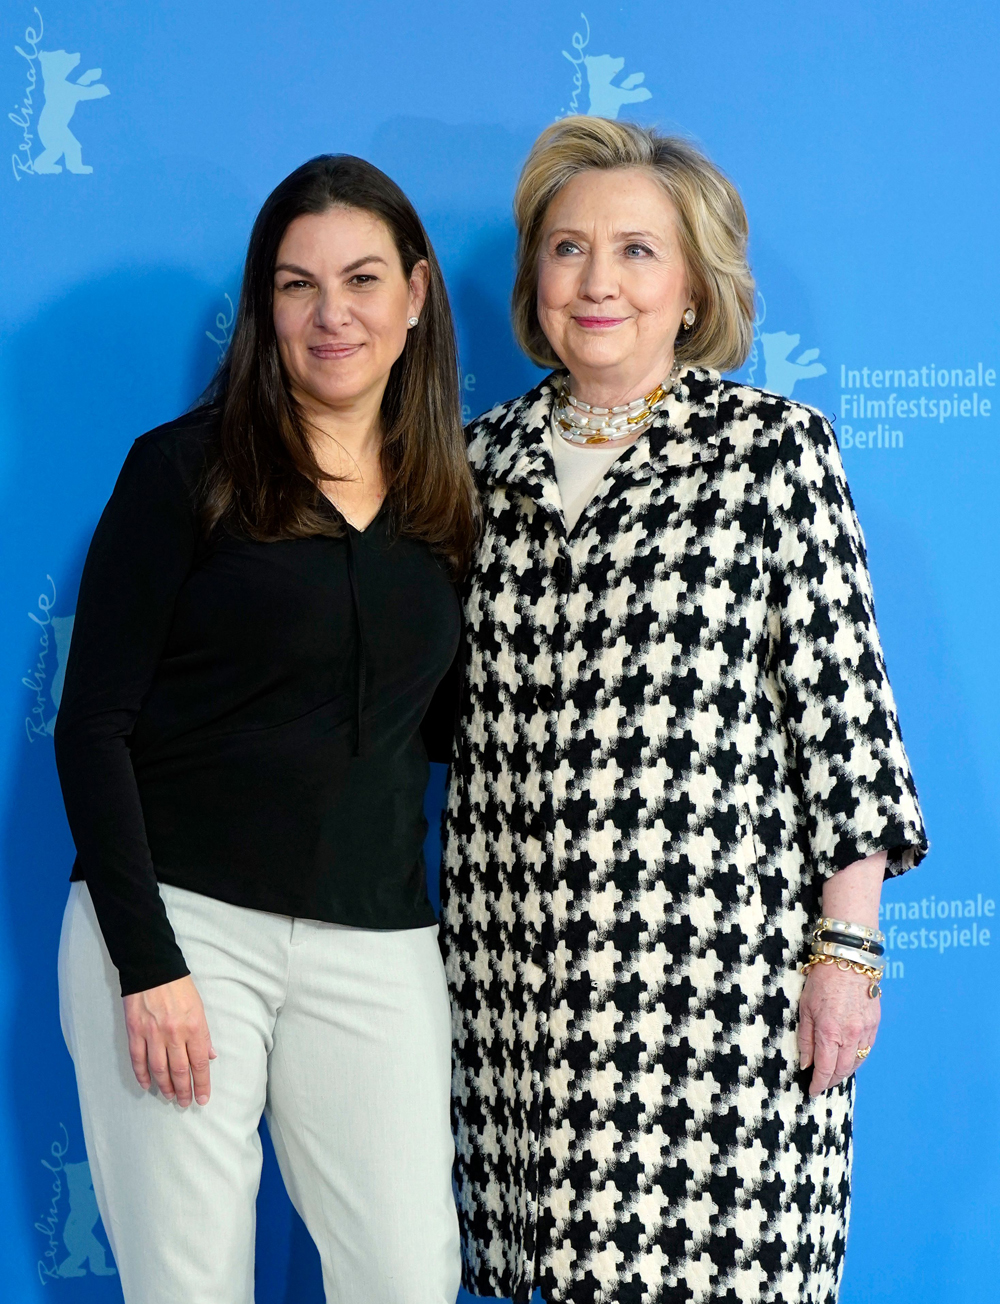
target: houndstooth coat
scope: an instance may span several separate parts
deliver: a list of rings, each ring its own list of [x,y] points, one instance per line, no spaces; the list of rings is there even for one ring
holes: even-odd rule
[[[826,1304],[837,1297],[848,1220],[853,1080],[811,1101],[797,1063],[795,1028],[807,929],[818,913],[824,876],[886,847],[892,873],[917,863],[927,843],[876,631],[864,547],[831,428],[816,411],[689,367],[653,426],[613,467],[570,535],[565,529],[550,450],[551,380],[473,423],[470,454],[483,494],[486,527],[467,592],[464,697],[445,818],[442,937],[455,1011],[454,1115],[467,1288],[526,1301],[537,1285],[548,1302]]]

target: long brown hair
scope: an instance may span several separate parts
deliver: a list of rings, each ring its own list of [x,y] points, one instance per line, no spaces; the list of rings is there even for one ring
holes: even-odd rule
[[[387,502],[395,531],[422,539],[447,559],[456,577],[468,567],[478,527],[478,504],[462,432],[457,351],[451,312],[441,271],[427,234],[408,198],[390,178],[365,160],[349,155],[320,155],[301,166],[277,186],[264,203],[251,231],[234,333],[225,357],[203,399],[220,413],[219,449],[206,477],[202,519],[207,533],[226,526],[260,542],[344,533],[342,519],[325,509],[316,485],[326,478],[307,439],[302,414],[290,391],[279,356],[273,321],[273,278],[278,249],[289,224],[298,217],[342,206],[366,211],[383,222],[392,235],[407,279],[421,259],[429,266],[429,287],[418,325],[409,330],[403,352],[392,367],[381,405],[383,436],[381,455]]]

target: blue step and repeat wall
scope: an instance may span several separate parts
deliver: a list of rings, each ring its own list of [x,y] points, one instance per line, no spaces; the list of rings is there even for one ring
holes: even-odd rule
[[[54,958],[73,850],[60,805],[51,743],[86,543],[133,437],[186,409],[210,377],[231,333],[245,238],[260,202],[283,175],[319,151],[358,152],[388,171],[417,203],[440,255],[458,319],[467,417],[526,389],[537,374],[516,349],[506,320],[514,239],[509,203],[519,166],[539,129],[572,111],[651,122],[695,139],[738,183],[749,209],[759,306],[753,353],[741,376],[831,414],[867,536],[884,641],[934,846],[928,862],[884,892],[889,958],[880,1046],[860,1075],[855,1201],[843,1298],[849,1304],[957,1304],[997,1298],[1000,1237],[1000,1129],[997,696],[1000,343],[998,336],[998,9],[994,0],[678,3],[674,0],[471,3],[281,3],[5,0],[0,36],[4,148],[0,391],[2,868],[0,882],[0,1299],[119,1302],[122,1297],[90,1184],[71,1067],[58,1027]],[[258,1304],[309,1304],[322,1298],[314,1248],[288,1204],[269,1156],[259,1201]],[[427,799],[440,806],[440,770]]]

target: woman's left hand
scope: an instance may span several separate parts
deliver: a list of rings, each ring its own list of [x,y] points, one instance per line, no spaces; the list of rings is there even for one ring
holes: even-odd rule
[[[814,1067],[809,1089],[810,1096],[816,1096],[848,1078],[866,1057],[858,1058],[858,1051],[873,1047],[877,1034],[881,1011],[881,999],[868,996],[870,981],[862,975],[833,966],[815,965],[808,974],[800,1001],[798,1040],[801,1068]]]

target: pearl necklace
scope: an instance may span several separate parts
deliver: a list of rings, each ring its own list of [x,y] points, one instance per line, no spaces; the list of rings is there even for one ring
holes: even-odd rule
[[[664,403],[681,369],[675,364],[669,376],[650,393],[623,405],[609,407],[591,406],[569,393],[566,378],[561,383],[554,418],[560,434],[570,443],[589,446],[611,444],[633,439],[647,428]]]

